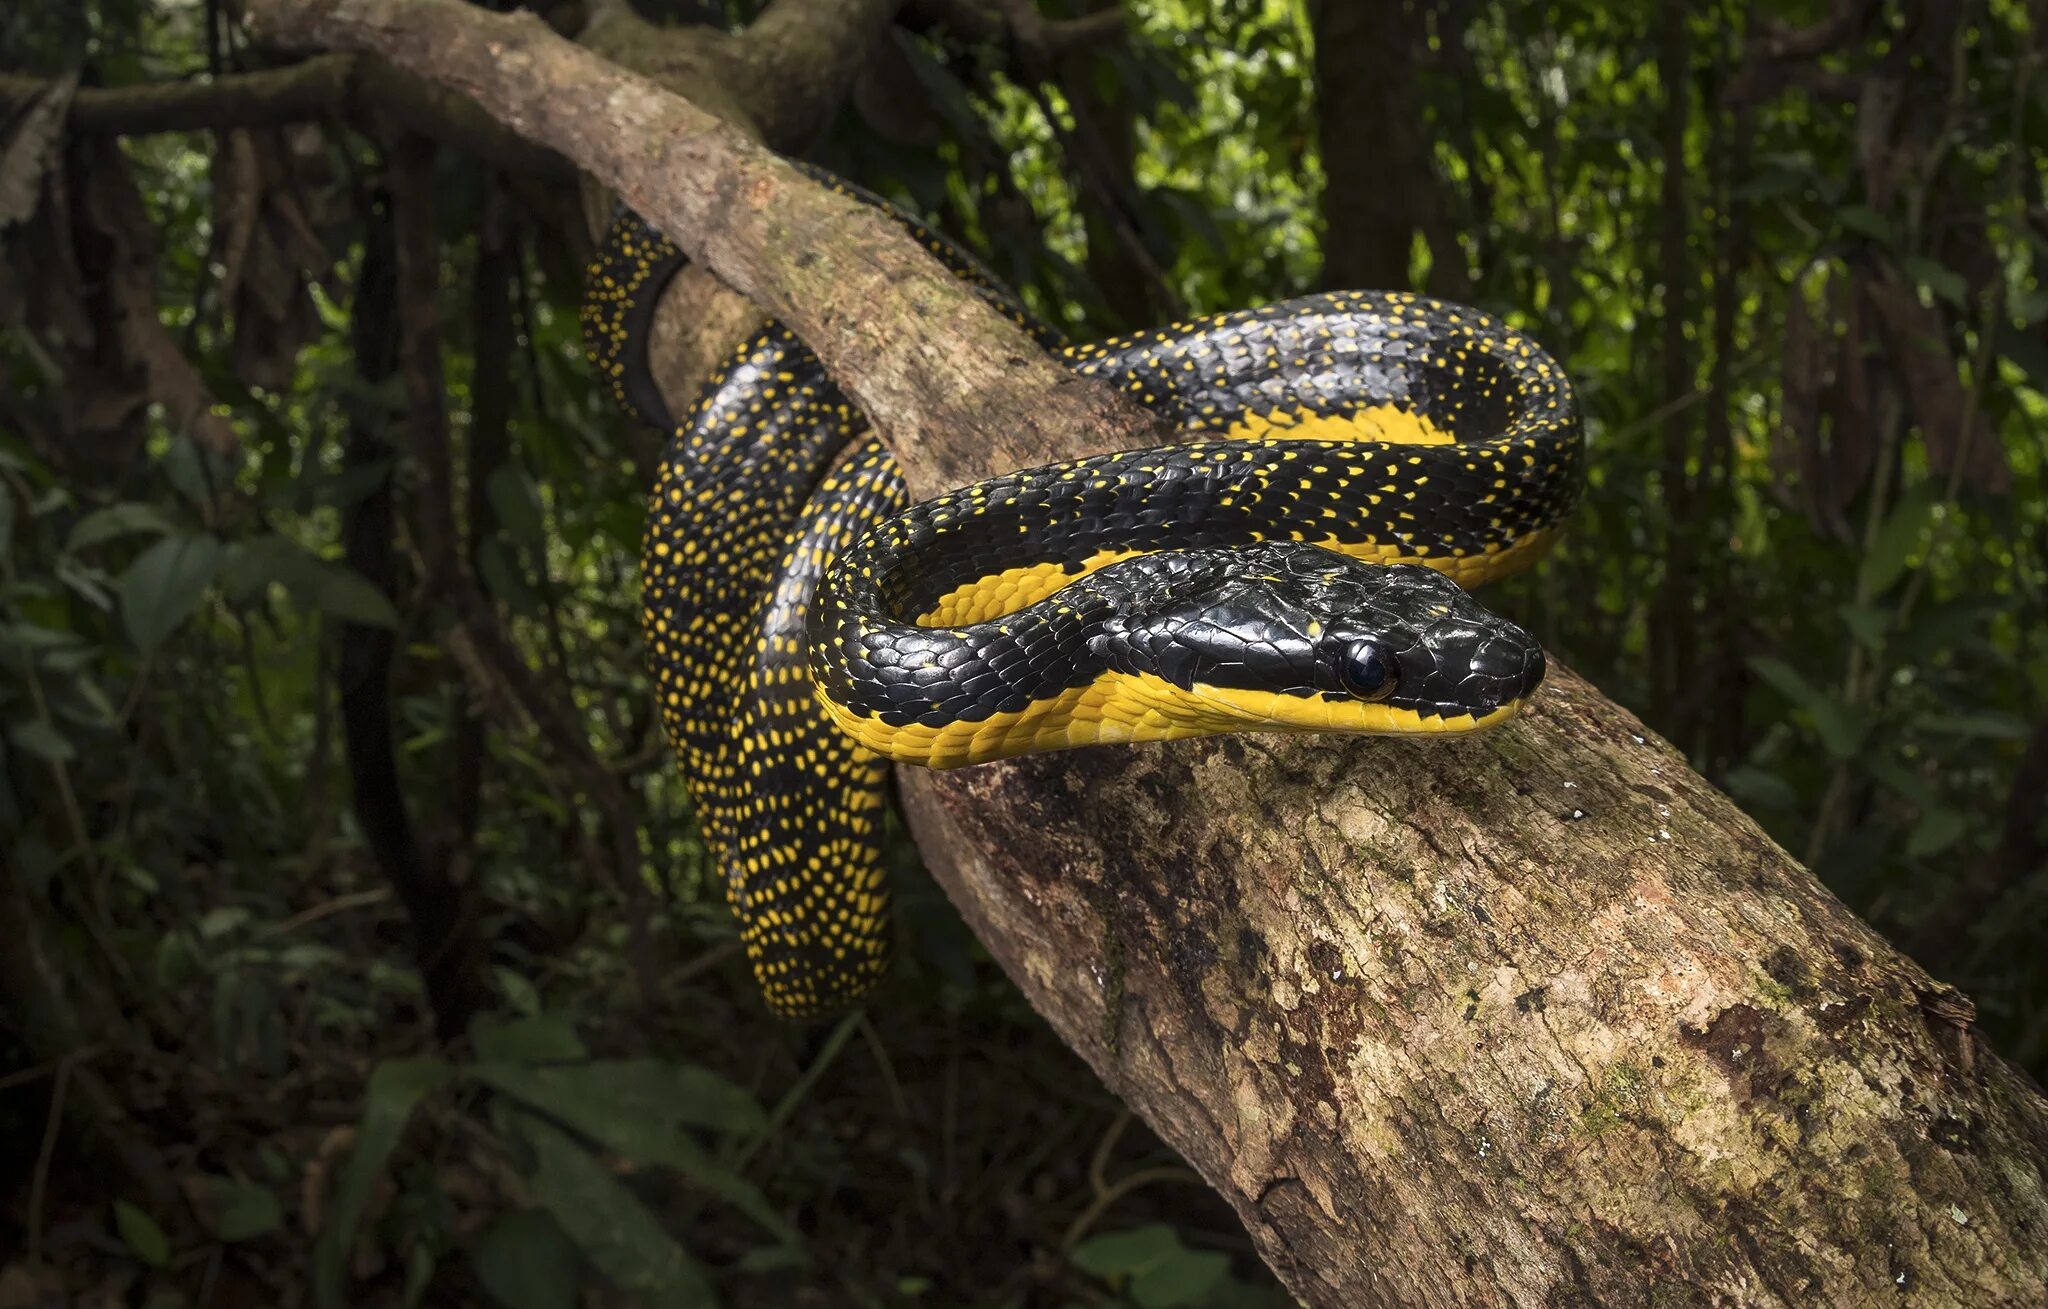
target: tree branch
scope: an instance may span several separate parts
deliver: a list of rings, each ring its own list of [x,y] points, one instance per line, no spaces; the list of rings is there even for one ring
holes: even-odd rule
[[[905,773],[905,802],[926,858],[1004,967],[1068,1042],[1232,1203],[1265,1258],[1311,1305],[1648,1302],[2028,1304],[2048,1274],[2047,1109],[2037,1088],[1985,1050],[1963,1001],[1882,941],[1628,713],[1562,669],[1530,713],[1483,738],[1439,745],[1332,738],[1238,738],[1050,756],[940,775]],[[798,329],[879,422],[918,492],[1148,430],[1030,350],[877,219],[811,189],[736,133],[577,52],[556,49],[530,24],[433,0],[256,0],[267,31],[353,48],[375,48],[475,94],[494,114],[580,162],[675,234],[690,253]]]
[[[734,127],[557,37],[529,15],[490,15],[447,0],[252,0],[248,13],[266,39],[285,44],[318,43],[380,53],[404,68],[461,88],[512,128],[581,162],[591,174],[672,235],[687,253],[803,336],[899,451],[913,492],[926,494],[1058,453],[1069,455],[1123,445],[1152,431],[1154,422],[1099,384],[1078,379],[1043,355],[1022,331],[998,316],[892,223],[866,206],[818,187]],[[874,331],[878,305],[892,306],[900,316]],[[959,440],[962,431],[986,434],[986,446]]]
[[[823,128],[837,100],[837,88],[846,87],[904,0],[775,0],[738,40],[739,75],[729,84],[766,141],[805,144]]]
[[[417,835],[397,761],[393,736],[390,680],[397,634],[368,624],[342,624],[338,678],[344,744],[357,822],[380,870],[405,908],[414,939],[414,953],[440,1037],[458,1037],[483,999],[472,895],[452,879],[440,849],[428,850]],[[437,255],[430,212],[422,213],[422,165],[401,155],[394,173],[400,195],[384,206],[371,203],[353,310],[352,341],[358,373],[367,388],[406,370],[406,424],[417,441],[420,427],[439,421],[439,340],[431,292],[433,272],[420,267],[422,259]],[[395,477],[344,508],[342,532],[348,565],[388,596],[397,594]],[[343,451],[345,466],[359,468],[389,457],[397,415],[377,412],[367,401],[350,418]],[[416,412],[423,395],[435,411],[432,417]],[[416,352],[425,345],[435,352],[430,366]]]
[[[398,70],[385,60],[331,53],[285,67],[225,75],[206,81],[162,82],[110,88],[81,88],[74,96],[65,126],[82,134],[132,135],[267,127],[337,115],[365,123],[378,116],[513,171],[561,181],[573,172],[559,155],[537,147],[478,110],[473,100]],[[0,121],[5,119],[50,84],[45,80],[0,73]]]
[[[1004,43],[1018,32],[1012,16],[1001,8],[971,0],[909,0],[905,7],[906,25],[921,32],[939,28],[969,44]],[[1070,19],[1047,20],[1033,12],[1032,36],[1044,57],[1055,60],[1090,47],[1122,39],[1128,22],[1120,5]]]
[[[343,101],[359,60],[347,55],[324,55],[287,67],[229,75],[208,81],[155,82],[129,86],[81,88],[74,98],[67,124],[75,132],[129,135],[269,126],[317,117],[336,110]],[[40,79],[0,73],[0,118],[48,84]]]

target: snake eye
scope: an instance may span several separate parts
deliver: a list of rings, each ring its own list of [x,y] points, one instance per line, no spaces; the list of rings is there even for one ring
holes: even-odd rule
[[[1353,642],[1340,656],[1338,670],[1340,678],[1348,692],[1363,700],[1380,700],[1391,694],[1398,680],[1398,674],[1391,656],[1383,652],[1379,645],[1369,640]]]

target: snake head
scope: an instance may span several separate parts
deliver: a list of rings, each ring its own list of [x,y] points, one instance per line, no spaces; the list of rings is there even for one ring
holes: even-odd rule
[[[1163,712],[1183,715],[1198,731],[1287,730],[1409,734],[1459,732],[1492,725],[1515,713],[1544,678],[1545,662],[1540,646],[1525,631],[1483,608],[1444,575],[1417,565],[1371,565],[1306,543],[1270,543],[1151,556],[1152,576],[1138,579],[1101,639],[1101,653],[1118,671],[1160,679],[1174,689]]]

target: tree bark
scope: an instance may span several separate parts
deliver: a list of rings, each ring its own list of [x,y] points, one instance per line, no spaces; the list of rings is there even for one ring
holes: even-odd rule
[[[1414,67],[1427,53],[1419,31],[1419,18],[1403,0],[1361,4],[1345,0],[1312,0],[1308,11],[1313,24],[1317,128],[1325,179],[1321,202],[1324,265],[1320,281],[1325,287],[1406,289],[1411,283],[1411,253],[1417,230],[1428,232],[1440,207],[1430,128],[1421,114]],[[1454,244],[1449,250],[1433,250],[1434,259],[1452,262],[1461,278],[1465,256]]]
[[[482,952],[476,936],[473,900],[467,887],[451,877],[444,850],[420,841],[398,769],[391,699],[391,675],[398,634],[370,624],[342,623],[337,683],[355,817],[377,865],[404,905],[436,1032],[443,1040],[459,1036],[483,1001]],[[367,390],[401,372],[402,346],[435,352],[428,379],[419,378],[418,353],[407,373],[407,435],[419,440],[417,406],[423,399],[439,413],[439,335],[432,302],[438,255],[430,212],[420,212],[431,184],[431,147],[412,137],[396,164],[398,195],[370,214],[352,323],[357,372]],[[343,510],[342,533],[347,563],[386,596],[397,596],[397,480],[394,476]],[[366,410],[351,416],[343,451],[344,466],[358,468],[387,458],[399,416]],[[430,486],[421,515],[434,513]]]
[[[1066,1040],[1234,1205],[1267,1260],[1308,1304],[2040,1304],[2048,1271],[2048,1102],[1981,1043],[1968,1004],[1874,934],[1631,715],[1561,668],[1530,713],[1485,737],[1434,746],[1340,738],[1248,738],[1071,753],[939,775],[905,771],[901,790],[922,851],[986,944]],[[523,23],[437,0],[253,0],[268,32],[385,56],[469,91],[494,114],[583,165],[676,235],[691,256],[798,328],[886,433],[919,494],[1033,460],[1150,437],[1149,423],[1067,376],[956,287],[906,238],[779,168],[741,135]]]

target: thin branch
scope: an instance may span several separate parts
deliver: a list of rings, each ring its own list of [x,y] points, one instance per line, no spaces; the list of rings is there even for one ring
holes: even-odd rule
[[[73,98],[65,126],[77,134],[133,135],[268,127],[339,116],[367,126],[385,120],[477,155],[507,170],[561,180],[573,174],[558,154],[535,147],[481,112],[467,98],[401,71],[383,59],[327,53],[284,67],[185,81],[146,83],[123,87],[80,89]],[[4,120],[52,84],[46,80],[0,73],[0,120]]]
[[[145,83],[131,86],[81,88],[74,97],[67,125],[73,132],[126,135],[271,126],[321,117],[341,107],[360,60],[353,55],[321,55],[287,67],[226,75],[208,80]],[[0,73],[0,118],[48,84],[45,80]]]

